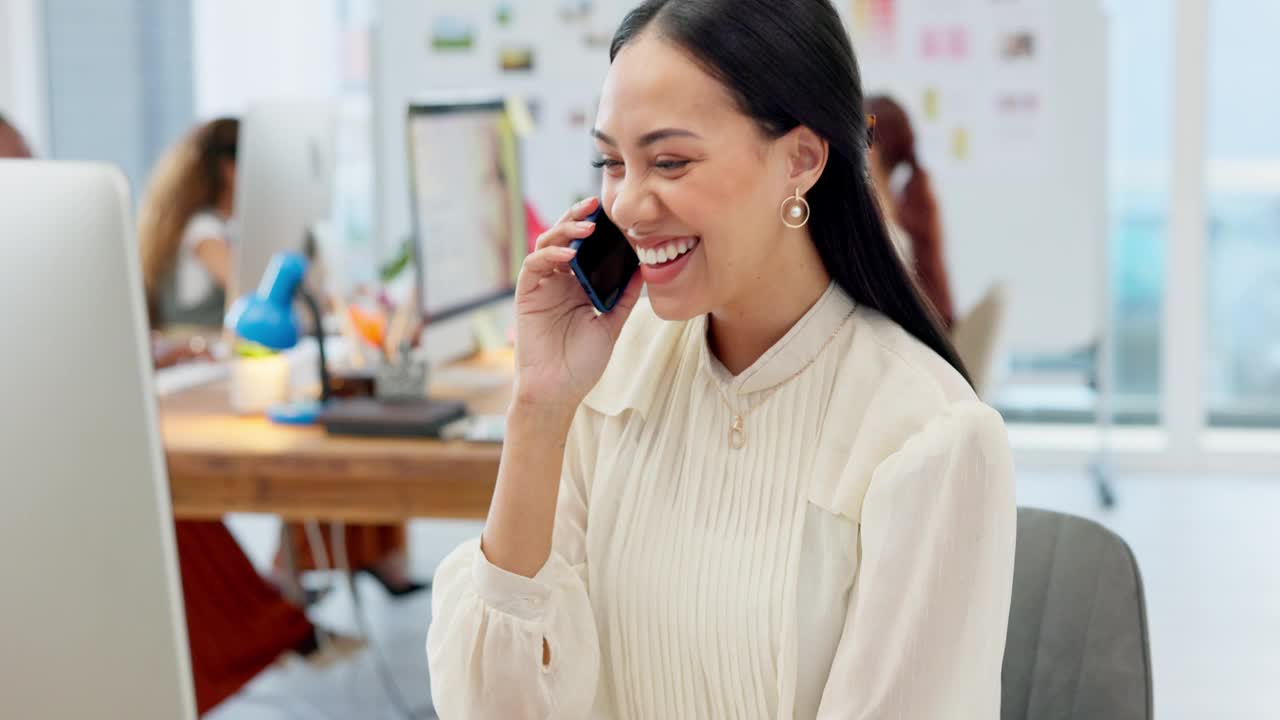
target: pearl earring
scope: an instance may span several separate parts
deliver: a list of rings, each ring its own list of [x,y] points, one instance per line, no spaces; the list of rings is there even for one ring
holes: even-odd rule
[[[780,217],[783,224],[792,229],[803,228],[807,223],[810,216],[810,207],[806,200],[801,196],[799,188],[797,188],[794,195],[784,200],[780,209]]]

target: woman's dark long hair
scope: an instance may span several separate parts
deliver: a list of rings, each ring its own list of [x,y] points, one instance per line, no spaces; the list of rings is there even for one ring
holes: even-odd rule
[[[828,0],[648,0],[626,16],[612,40],[610,60],[650,26],[663,38],[684,50],[731,91],[744,113],[753,118],[767,135],[776,139],[802,124],[829,142],[829,158],[822,175],[806,196],[812,210],[808,228],[827,271],[841,288],[858,303],[879,310],[941,356],[968,380],[968,373],[928,305],[921,298],[894,250],[867,171],[867,131],[860,77],[852,46],[835,9]]]

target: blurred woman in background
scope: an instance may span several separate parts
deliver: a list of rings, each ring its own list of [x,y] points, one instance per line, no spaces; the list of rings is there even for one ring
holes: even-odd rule
[[[230,225],[233,207],[239,122],[232,118],[219,118],[198,127],[163,156],[153,172],[139,215],[140,244],[147,303],[153,326],[188,325],[215,328],[221,327],[226,304],[225,291],[231,268]]]
[[[921,165],[917,155],[915,135],[905,110],[895,101],[885,96],[871,96],[865,103],[866,113],[876,116],[875,141],[869,154],[870,172],[893,238],[905,265],[911,270],[923,295],[930,301],[948,331],[954,320],[951,290],[946,266],[939,207],[928,173]],[[900,189],[895,189],[893,182],[896,174],[905,168],[907,179]]]

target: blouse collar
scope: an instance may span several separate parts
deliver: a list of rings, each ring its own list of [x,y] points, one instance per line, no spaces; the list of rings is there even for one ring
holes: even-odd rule
[[[743,372],[734,377],[710,350],[707,338],[708,316],[701,316],[697,330],[701,339],[701,367],[728,394],[744,395],[764,391],[788,381],[810,364],[827,346],[836,332],[842,327],[856,308],[854,301],[833,281],[818,300],[787,333]]]

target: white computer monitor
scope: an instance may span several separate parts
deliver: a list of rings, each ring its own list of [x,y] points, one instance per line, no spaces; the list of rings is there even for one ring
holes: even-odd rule
[[[428,355],[441,355],[442,336],[437,333],[433,344],[432,328],[478,309],[510,298],[527,248],[519,143],[503,98],[478,99],[439,99],[412,103],[408,108],[407,130],[418,306],[428,325]]]
[[[336,136],[336,111],[330,101],[270,101],[253,103],[242,117],[238,139],[236,184],[234,202],[235,225],[232,240],[233,265],[228,290],[228,305],[258,286],[272,256],[281,250],[304,251],[309,233],[330,217],[333,197]]]
[[[195,711],[166,469],[158,427],[139,259],[130,221],[127,183],[120,171],[99,165],[0,160],[0,355],[0,541],[6,549],[0,556],[0,716],[18,718],[128,717],[143,720],[194,719]]]

